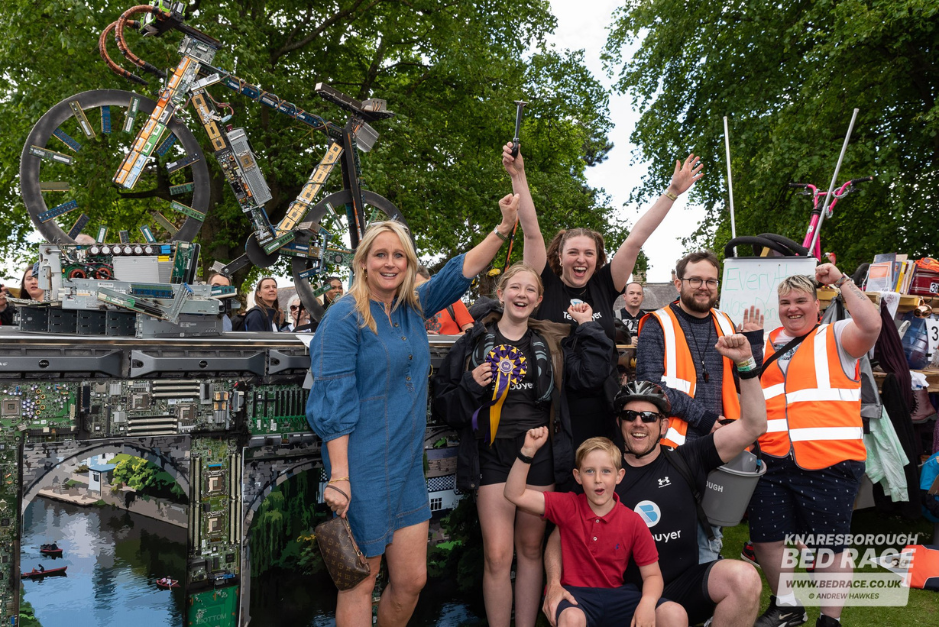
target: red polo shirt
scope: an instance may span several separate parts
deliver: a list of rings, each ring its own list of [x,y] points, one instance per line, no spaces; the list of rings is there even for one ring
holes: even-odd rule
[[[655,563],[659,558],[651,532],[640,516],[619,502],[619,496],[614,493],[615,504],[612,510],[604,516],[598,516],[592,511],[585,494],[545,492],[545,518],[555,523],[560,528],[563,565],[562,585],[598,588],[616,588],[623,585],[623,576],[631,556],[639,567]]]

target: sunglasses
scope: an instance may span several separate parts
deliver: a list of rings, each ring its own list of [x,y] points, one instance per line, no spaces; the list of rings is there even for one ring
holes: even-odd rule
[[[643,423],[654,423],[662,417],[661,413],[650,411],[643,411],[625,410],[620,413],[620,419],[627,422],[633,422],[637,417],[640,418]]]
[[[294,311],[299,309],[299,306],[297,305],[293,305],[288,308],[292,311]]]

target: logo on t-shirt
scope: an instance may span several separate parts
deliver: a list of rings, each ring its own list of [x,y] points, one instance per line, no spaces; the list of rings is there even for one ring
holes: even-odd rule
[[[671,485],[670,480],[668,476],[666,476],[663,478],[658,479],[658,487],[660,488],[667,487]]]
[[[639,514],[648,527],[654,527],[661,519],[661,511],[657,504],[651,501],[646,500],[640,502],[635,506],[634,511]]]

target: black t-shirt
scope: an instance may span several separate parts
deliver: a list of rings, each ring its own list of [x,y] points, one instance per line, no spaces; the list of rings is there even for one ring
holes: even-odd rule
[[[544,287],[544,299],[533,316],[538,319],[569,323],[573,328],[577,325],[567,312],[573,298],[589,303],[593,310],[593,319],[599,322],[610,339],[615,338],[613,304],[619,294],[614,287],[610,263],[597,270],[583,288],[567,287],[551,268],[547,262],[541,276]]]
[[[649,312],[645,310],[640,309],[636,316],[632,316],[625,307],[620,309],[618,317],[622,320],[629,333],[631,338],[636,336],[638,333],[639,320]]]
[[[600,323],[606,334],[611,340],[615,338],[613,304],[620,293],[614,287],[610,264],[605,265],[595,272],[583,288],[572,288],[564,284],[551,268],[547,262],[541,276],[544,287],[543,301],[533,316],[539,319],[571,324],[575,328],[577,323],[566,313],[572,299],[579,299],[589,304],[593,310],[593,319]],[[570,411],[573,443],[575,448],[586,439],[597,436],[612,437],[615,425],[602,389],[578,393],[571,392],[568,396],[568,406]],[[615,373],[615,367],[618,356],[614,350],[611,354],[611,373]]]
[[[529,329],[520,340],[509,340],[497,328],[494,335],[496,346],[504,344],[516,347],[526,358],[527,367],[525,376],[519,383],[511,385],[502,407],[500,423],[496,435],[496,439],[513,438],[530,429],[548,425],[549,405],[537,403],[538,394],[536,384],[537,370],[531,345],[532,333]]]
[[[658,457],[650,464],[640,467],[633,467],[624,462],[626,472],[623,480],[617,485],[616,490],[622,503],[637,513],[647,524],[654,538],[659,555],[659,564],[666,585],[698,562],[697,526],[698,522],[693,492],[681,475],[664,456],[672,453],[662,448]],[[680,448],[696,482],[699,492],[703,495],[708,472],[723,464],[714,445],[713,434],[685,443]],[[626,573],[627,582],[641,582],[641,576],[632,562]]]

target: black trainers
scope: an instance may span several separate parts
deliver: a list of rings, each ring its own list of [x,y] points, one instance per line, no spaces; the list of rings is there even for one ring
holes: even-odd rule
[[[816,622],[816,627],[840,627],[841,624],[839,620],[828,616],[821,613]]]
[[[769,608],[756,620],[754,627],[795,627],[804,624],[807,620],[807,614],[804,607],[799,605],[793,606],[778,606],[776,597],[772,594]]]
[[[744,543],[741,553],[741,559],[750,563],[756,567],[760,568],[753,546],[751,542],[748,541]]]

